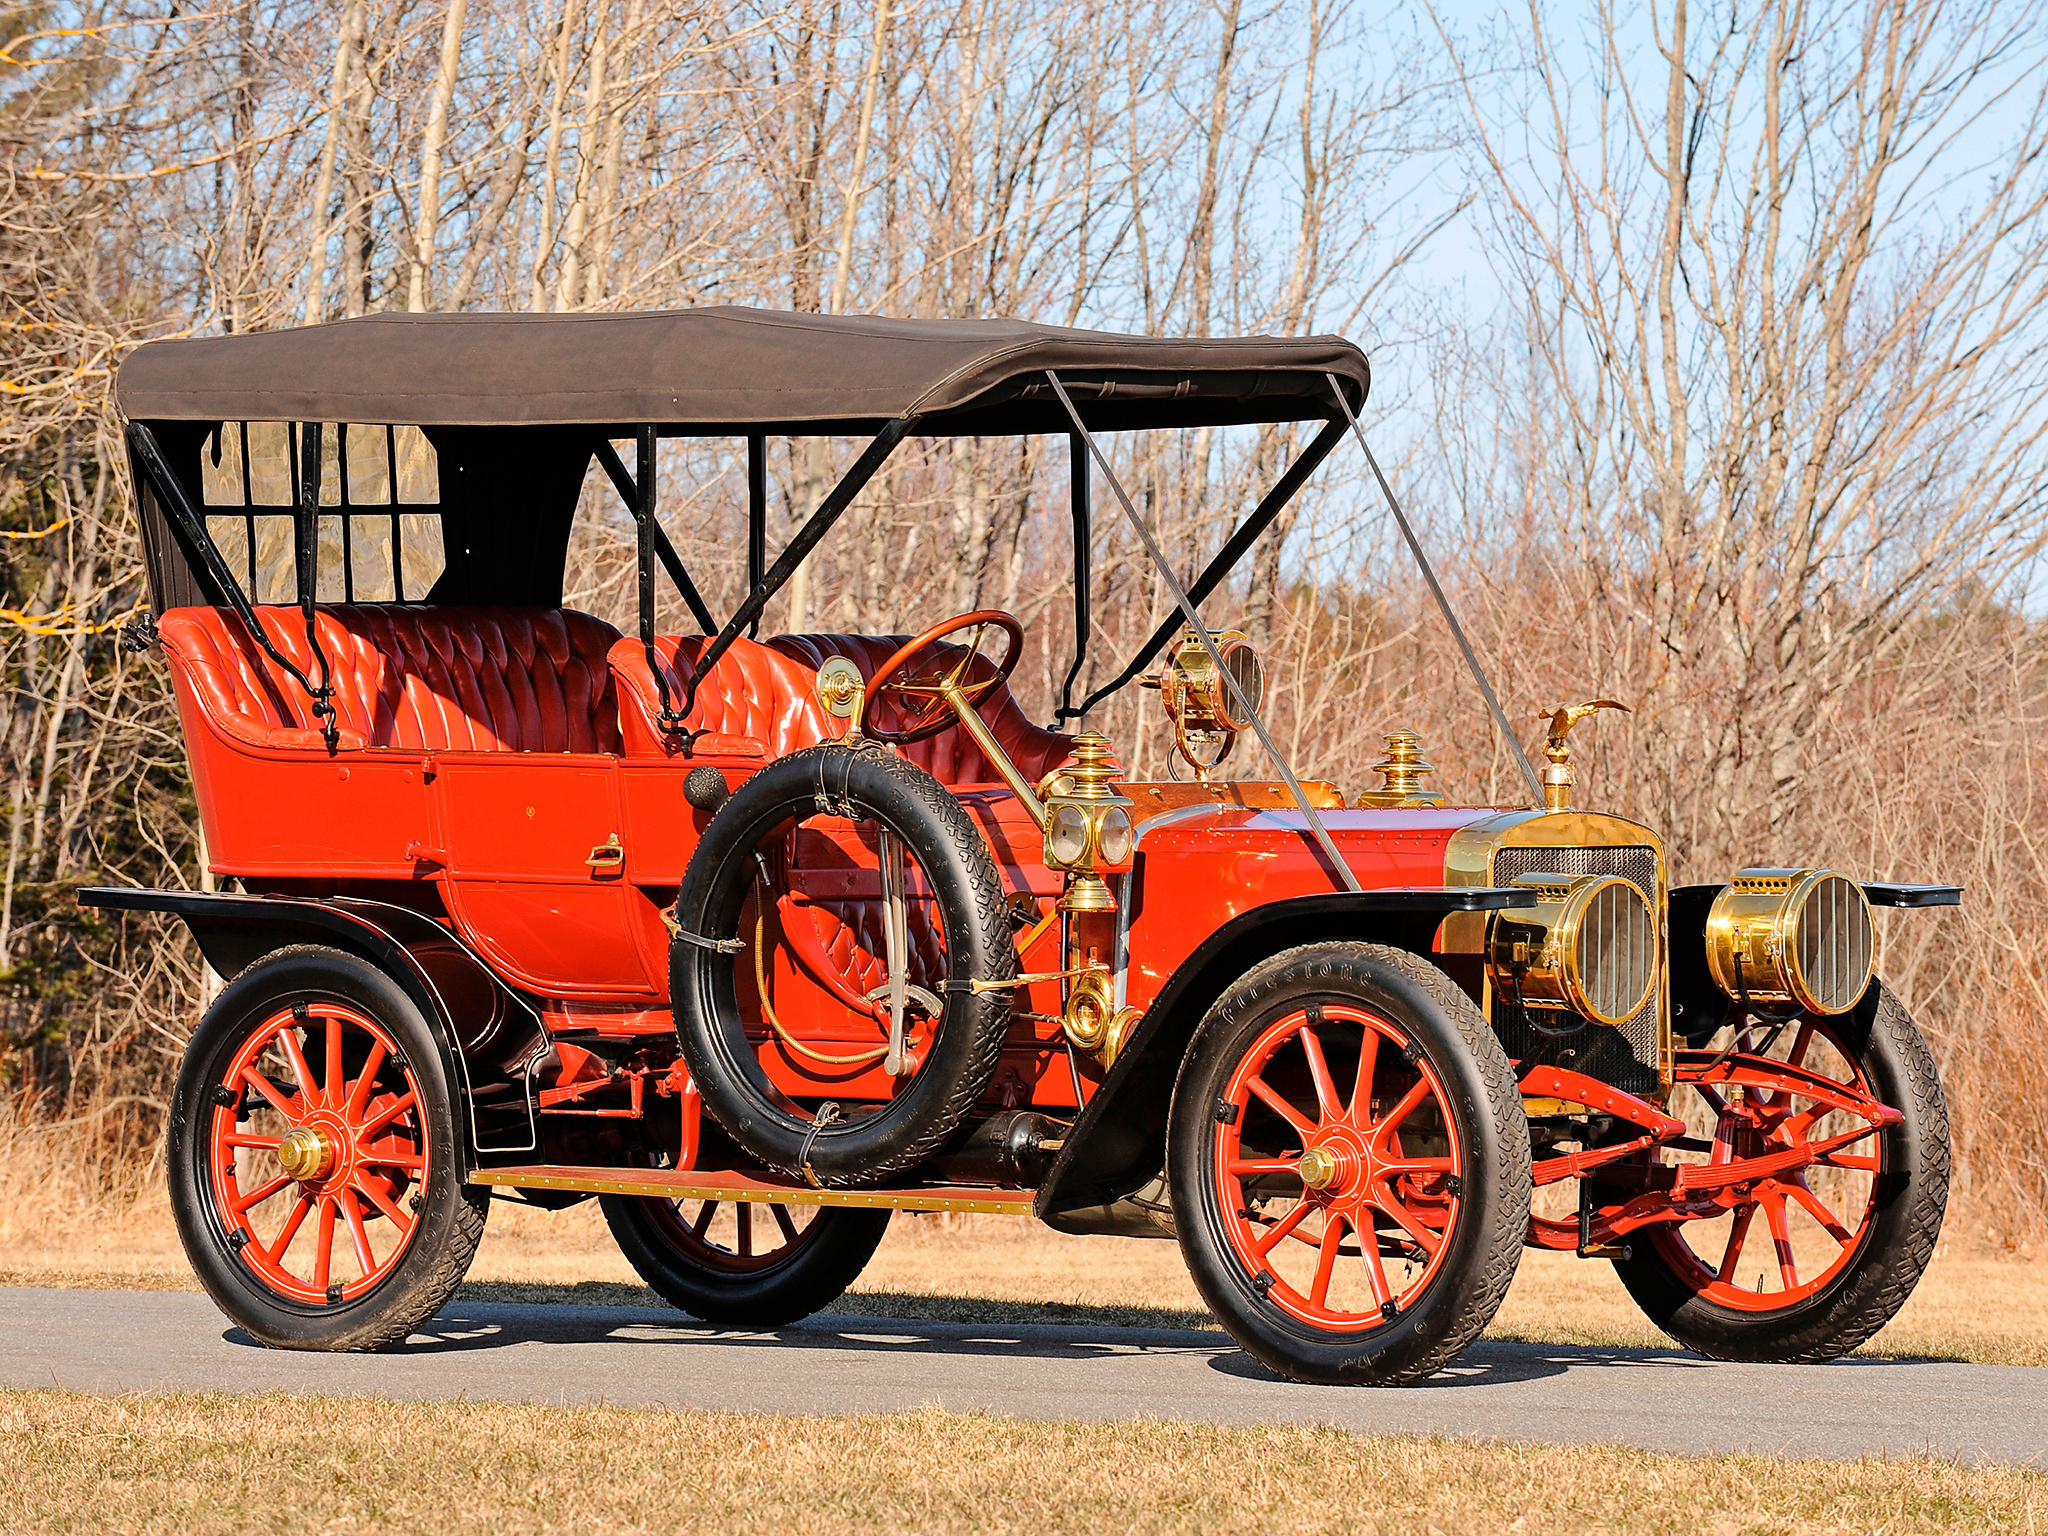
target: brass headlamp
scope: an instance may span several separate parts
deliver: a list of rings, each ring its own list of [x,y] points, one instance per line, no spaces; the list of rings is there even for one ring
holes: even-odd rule
[[[1721,990],[1738,1001],[1782,1005],[1824,1015],[1840,1014],[1855,1006],[1867,988],[1874,969],[1874,927],[1868,901],[1858,883],[1834,871],[1754,868],[1742,870],[1716,898],[1709,911],[1705,940],[1710,973]]]
[[[1619,877],[1533,873],[1514,879],[1513,885],[1537,892],[1536,905],[1495,912],[1487,926],[1486,959],[1489,977],[1497,993],[1525,1009],[1575,1014],[1605,1025],[1619,1025],[1634,1016],[1648,1000],[1658,975],[1661,934],[1650,900],[1635,884]]]
[[[1143,685],[1160,689],[1167,714],[1175,726],[1177,754],[1204,778],[1230,754],[1238,734],[1254,724],[1229,684],[1232,679],[1252,712],[1262,707],[1265,684],[1263,664],[1257,651],[1243,632],[1225,629],[1210,636],[1230,679],[1220,672],[1198,634],[1188,633],[1169,657],[1158,677],[1146,679]]]

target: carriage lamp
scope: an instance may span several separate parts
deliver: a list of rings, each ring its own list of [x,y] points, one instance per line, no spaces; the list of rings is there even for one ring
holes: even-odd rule
[[[1129,810],[1133,802],[1115,791],[1110,782],[1118,770],[1105,737],[1087,731],[1075,739],[1074,761],[1048,780],[1043,855],[1047,867],[1068,875],[1058,909],[1065,914],[1114,911],[1114,900],[1101,877],[1102,868],[1128,864],[1134,849],[1134,832]]]
[[[1867,988],[1874,969],[1874,927],[1868,900],[1858,883],[1834,871],[1754,868],[1740,871],[1710,906],[1705,937],[1709,969],[1717,985],[1737,1002],[1787,1005],[1822,1015],[1840,1014],[1855,1006]]]
[[[1659,926],[1647,895],[1632,882],[1612,876],[1528,873],[1512,883],[1537,892],[1536,905],[1496,912],[1488,923],[1486,961],[1489,979],[1498,994],[1527,1011],[1572,1014],[1609,1026],[1626,1022],[1646,1005],[1657,977],[1660,954]]]
[[[1265,684],[1262,659],[1246,635],[1233,629],[1214,633],[1211,638],[1237,690],[1233,691],[1196,633],[1187,633],[1156,678],[1147,678],[1142,685],[1159,689],[1167,713],[1175,728],[1177,754],[1194,769],[1201,783],[1230,754],[1239,733],[1252,727],[1252,715],[1238,703],[1238,691],[1252,712],[1262,707]]]

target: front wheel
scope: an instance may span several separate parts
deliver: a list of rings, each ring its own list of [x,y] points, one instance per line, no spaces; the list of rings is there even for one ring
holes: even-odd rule
[[[1616,1270],[1649,1319],[1684,1346],[1714,1358],[1755,1362],[1818,1362],[1848,1353],[1877,1333],[1903,1307],[1932,1256],[1945,1208],[1950,1166],[1948,1115],[1935,1064],[1913,1021],[1890,991],[1874,980],[1859,1007],[1837,1018],[1805,1017],[1776,1030],[1766,1049],[1756,1026],[1745,1028],[1728,1052],[1680,1051],[1673,1114],[1692,1109],[1713,1126],[1712,1151],[1681,1162],[1710,1194],[1716,1164],[1774,1157],[1789,1165],[1718,1191],[1719,1212],[1711,1218],[1639,1229]]]
[[[871,1258],[888,1226],[892,1210],[723,1201],[681,1201],[658,1197],[601,1195],[601,1208],[623,1254],[652,1289],[678,1309],[719,1327],[775,1329],[819,1311],[843,1294]]]
[[[437,1042],[413,1000],[388,976],[356,955],[301,945],[278,951],[235,976],[194,1030],[173,1096],[168,1144],[171,1202],[186,1254],[214,1302],[253,1337],[272,1347],[337,1351],[378,1349],[400,1342],[447,1301],[463,1277],[484,1232],[488,1194],[461,1181],[452,1096]]]
[[[1256,967],[1218,1001],[1204,1021],[1177,1081],[1169,1129],[1169,1174],[1178,1236],[1196,1285],[1213,1311],[1245,1350],[1282,1375],[1309,1382],[1398,1385],[1426,1378],[1462,1350],[1488,1323],[1509,1289],[1528,1219],[1532,1179],[1520,1097],[1508,1061],[1475,1005],[1440,970],[1405,952],[1359,943],[1323,943],[1290,950]]]

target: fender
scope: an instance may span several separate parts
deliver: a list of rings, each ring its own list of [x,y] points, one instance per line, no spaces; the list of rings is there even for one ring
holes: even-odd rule
[[[1275,952],[1318,941],[1342,939],[1382,944],[1431,958],[1434,936],[1444,917],[1452,912],[1489,911],[1534,904],[1534,892],[1504,887],[1416,887],[1319,894],[1273,902],[1248,911],[1217,930],[1182,963],[1147,1010],[1129,1042],[1082,1111],[1033,1204],[1041,1221],[1066,1211],[1108,1205],[1146,1184],[1163,1166],[1167,1117],[1180,1065],[1207,1010],[1234,981]]]
[[[183,918],[211,968],[229,979],[275,950],[296,944],[318,944],[348,952],[373,964],[402,986],[420,1009],[440,1048],[444,1073],[466,1103],[472,1099],[470,1061],[494,1044],[518,1047],[527,1042],[516,1021],[526,1014],[543,1041],[546,1037],[534,1008],[500,981],[446,929],[427,916],[393,904],[350,897],[315,898],[105,887],[80,889],[77,904],[106,910],[165,913]],[[468,1153],[480,1151],[472,1107]]]

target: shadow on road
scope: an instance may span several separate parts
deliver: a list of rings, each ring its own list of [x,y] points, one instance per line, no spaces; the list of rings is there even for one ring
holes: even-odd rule
[[[1216,1331],[1027,1322],[969,1322],[822,1314],[778,1330],[754,1331],[712,1328],[676,1312],[654,1309],[489,1303],[458,1300],[422,1327],[395,1354],[421,1359],[536,1346],[626,1345],[664,1351],[680,1348],[920,1355],[1076,1362],[1133,1356],[1201,1358],[1220,1375],[1266,1384],[1282,1380]],[[1622,1348],[1481,1341],[1420,1389],[1494,1386],[1558,1376],[1574,1370],[1639,1367],[1701,1369],[1713,1363],[1677,1349]],[[231,1346],[263,1347],[237,1327],[221,1335]]]

